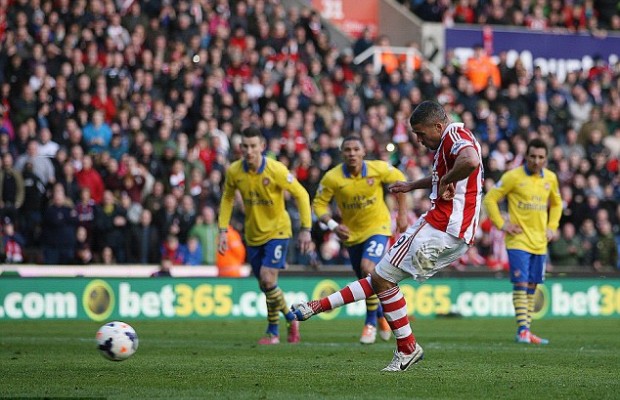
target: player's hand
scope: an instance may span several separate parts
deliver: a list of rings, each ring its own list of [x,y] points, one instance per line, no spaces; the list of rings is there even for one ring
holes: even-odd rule
[[[519,234],[523,232],[522,228],[518,225],[507,222],[502,229],[505,232],[509,234],[514,235]]]
[[[413,190],[411,184],[408,182],[400,181],[398,181],[388,186],[388,190],[392,193],[405,193],[409,192]]]
[[[342,224],[341,224],[333,231],[336,233],[340,240],[345,241],[350,237],[350,233],[349,229],[346,225]]]
[[[311,249],[312,240],[310,231],[306,229],[304,229],[299,232],[298,238],[300,249],[302,254],[307,254]]]
[[[406,231],[408,227],[408,219],[406,214],[400,215],[402,214],[398,214],[397,217],[396,221],[397,225],[397,231],[398,233],[402,233]]]
[[[443,180],[439,182],[438,189],[438,196],[442,198],[444,200],[451,200],[454,198],[455,194],[455,187],[454,183],[444,183]]]
[[[548,242],[552,241],[556,236],[556,232],[555,231],[551,229],[547,229],[546,232],[546,237]]]
[[[218,250],[221,254],[225,253],[228,249],[227,236],[227,232],[221,232],[219,233],[218,242]]]

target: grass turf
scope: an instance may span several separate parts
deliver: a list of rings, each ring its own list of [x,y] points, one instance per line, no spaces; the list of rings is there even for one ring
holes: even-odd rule
[[[198,398],[203,399],[460,399],[617,399],[620,392],[618,373],[620,362],[618,320],[551,320],[535,321],[536,332],[552,341],[549,346],[515,344],[513,340],[514,322],[509,319],[482,320],[464,319],[437,319],[415,321],[414,329],[425,352],[425,359],[404,373],[383,373],[379,372],[391,359],[394,343],[381,342],[371,346],[362,346],[358,342],[362,321],[327,321],[313,320],[302,323],[302,344],[288,345],[284,334],[280,346],[259,346],[255,344],[265,325],[257,321],[130,321],[140,337],[140,346],[134,358],[118,363],[105,360],[95,348],[94,335],[100,324],[86,321],[17,321],[0,323],[0,397]]]

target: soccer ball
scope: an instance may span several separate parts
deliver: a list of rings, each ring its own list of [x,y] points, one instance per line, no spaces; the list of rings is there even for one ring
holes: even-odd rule
[[[106,358],[113,361],[122,361],[127,359],[133,355],[136,351],[139,343],[137,335],[135,331],[129,324],[119,321],[115,321],[104,324],[96,333],[97,347],[100,353]]]

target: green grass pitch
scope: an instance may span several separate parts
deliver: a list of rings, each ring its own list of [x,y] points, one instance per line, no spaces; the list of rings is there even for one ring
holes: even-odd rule
[[[513,342],[514,321],[508,319],[434,319],[415,321],[414,330],[425,351],[425,359],[404,373],[389,374],[379,372],[391,359],[394,342],[363,346],[358,343],[362,321],[330,321],[312,320],[302,323],[302,344],[290,345],[284,340],[279,346],[259,347],[256,343],[266,324],[256,321],[129,321],[137,331],[140,341],[138,352],[126,362],[112,362],[104,359],[95,348],[94,335],[100,324],[86,321],[17,321],[0,323],[0,397],[42,397],[210,399],[517,399],[620,399],[620,322],[616,320],[551,320],[535,321],[536,332],[552,340],[549,346],[520,345]]]

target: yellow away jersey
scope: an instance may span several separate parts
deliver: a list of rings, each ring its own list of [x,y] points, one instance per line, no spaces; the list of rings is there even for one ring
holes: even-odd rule
[[[509,218],[511,223],[519,225],[523,230],[522,234],[512,235],[506,234],[506,248],[511,249],[517,249],[540,255],[547,253],[547,245],[546,232],[547,228],[554,230],[558,229],[560,219],[562,211],[562,202],[559,191],[559,186],[556,174],[545,168],[540,175],[533,175],[528,172],[525,165],[506,172],[498,182],[496,186],[489,191],[484,200],[484,204],[493,223],[500,229],[505,223],[501,215],[498,204],[503,198],[507,198]]]
[[[313,202],[313,208],[315,213],[319,218],[329,213],[329,203],[333,197],[342,217],[342,223],[350,229],[350,238],[343,244],[350,246],[363,242],[372,235],[378,234],[391,236],[391,216],[384,199],[383,184],[406,180],[402,172],[385,162],[378,161],[364,161],[360,176],[350,176],[345,164],[340,164],[327,172],[322,179]]]
[[[259,246],[272,239],[290,238],[292,235],[291,220],[285,208],[284,190],[288,191],[296,200],[303,228],[311,228],[311,212],[309,196],[307,192],[303,187],[284,165],[278,161],[264,157],[261,166],[255,173],[249,170],[243,160],[234,161],[226,172],[218,222],[219,229],[225,229],[228,225],[231,217],[235,191],[239,191],[243,200],[245,215],[245,238],[248,245],[253,246]]]

